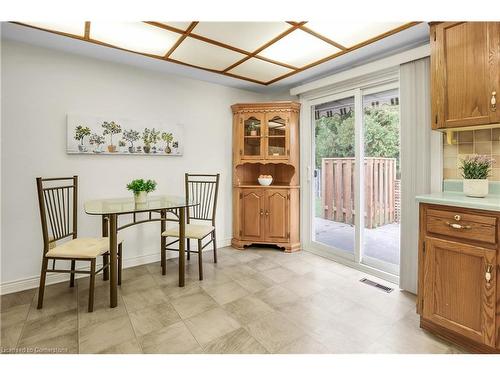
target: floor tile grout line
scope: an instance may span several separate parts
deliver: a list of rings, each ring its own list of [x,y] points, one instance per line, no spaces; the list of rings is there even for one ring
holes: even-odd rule
[[[18,338],[16,342],[15,349],[18,349],[19,347],[20,342],[24,332],[26,324],[27,324],[28,320],[29,313],[30,313],[33,306],[33,302],[37,295],[37,290],[35,290],[35,292],[30,302],[30,306],[27,313],[25,318],[23,324],[21,331]]]
[[[76,294],[77,314],[77,353],[80,354],[80,309],[79,300],[80,290],[78,281],[76,281]]]

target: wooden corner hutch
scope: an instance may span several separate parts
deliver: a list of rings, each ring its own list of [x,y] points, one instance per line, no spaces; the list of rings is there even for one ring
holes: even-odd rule
[[[236,104],[232,106],[233,118],[233,233],[232,246],[239,249],[252,244],[269,244],[276,245],[288,252],[300,250],[299,223],[299,201],[300,197],[299,174],[299,103],[290,101],[277,102]],[[259,175],[270,175],[274,178],[271,186],[261,186],[258,182]]]

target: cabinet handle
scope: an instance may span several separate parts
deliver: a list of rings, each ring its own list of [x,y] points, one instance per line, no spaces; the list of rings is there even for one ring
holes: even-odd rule
[[[490,282],[492,278],[492,270],[493,266],[490,264],[488,264],[487,267],[485,275],[485,277],[487,284],[490,284]]]
[[[262,209],[261,208],[260,212],[261,217],[264,213]]]
[[[450,227],[454,229],[471,229],[471,226],[469,225],[462,225],[455,223],[446,222],[446,224]]]
[[[496,91],[493,91],[492,94],[491,101],[490,99],[491,107],[491,111],[496,111]]]
[[[269,216],[269,211],[266,210],[265,215],[268,216]]]

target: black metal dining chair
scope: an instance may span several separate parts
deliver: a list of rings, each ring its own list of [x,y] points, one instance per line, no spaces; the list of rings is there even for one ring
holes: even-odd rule
[[[217,263],[217,252],[215,223],[220,174],[211,175],[207,174],[191,174],[185,173],[185,190],[186,202],[194,202],[199,204],[189,208],[186,217],[185,235],[187,243],[187,258],[189,261],[191,252],[198,253],[199,273],[199,279],[203,281],[202,250],[212,243],[213,251],[214,263]],[[170,237],[179,237],[179,226],[165,230],[161,236]],[[178,249],[169,247],[179,242],[179,238],[165,245],[167,246],[161,251],[179,251]],[[198,243],[197,250],[192,250],[190,240],[197,240]],[[203,242],[206,238],[210,238],[204,245]],[[201,221],[206,223],[197,223]],[[191,222],[196,221],[196,223]]]
[[[104,280],[109,280],[109,238],[78,238],[77,226],[78,202],[78,176],[59,178],[36,178],[43,239],[43,253],[37,309],[41,309],[43,305],[46,277],[47,272],[70,274],[70,287],[74,287],[75,274],[90,274],[90,281],[88,307],[89,312],[93,312],[95,275],[102,271]],[[121,241],[118,246],[118,284],[121,284],[122,244]],[[56,260],[71,261],[71,269],[56,269]],[[83,261],[90,262],[90,271],[76,269],[76,261]],[[96,271],[96,259],[99,255],[103,257],[103,267]],[[48,268],[49,260],[52,260],[52,267]]]

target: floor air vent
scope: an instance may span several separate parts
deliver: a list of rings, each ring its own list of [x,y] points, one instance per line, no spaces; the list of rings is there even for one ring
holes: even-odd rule
[[[366,278],[362,278],[360,281],[371,286],[378,288],[386,292],[387,293],[391,293],[394,289],[383,285],[375,282]]]

